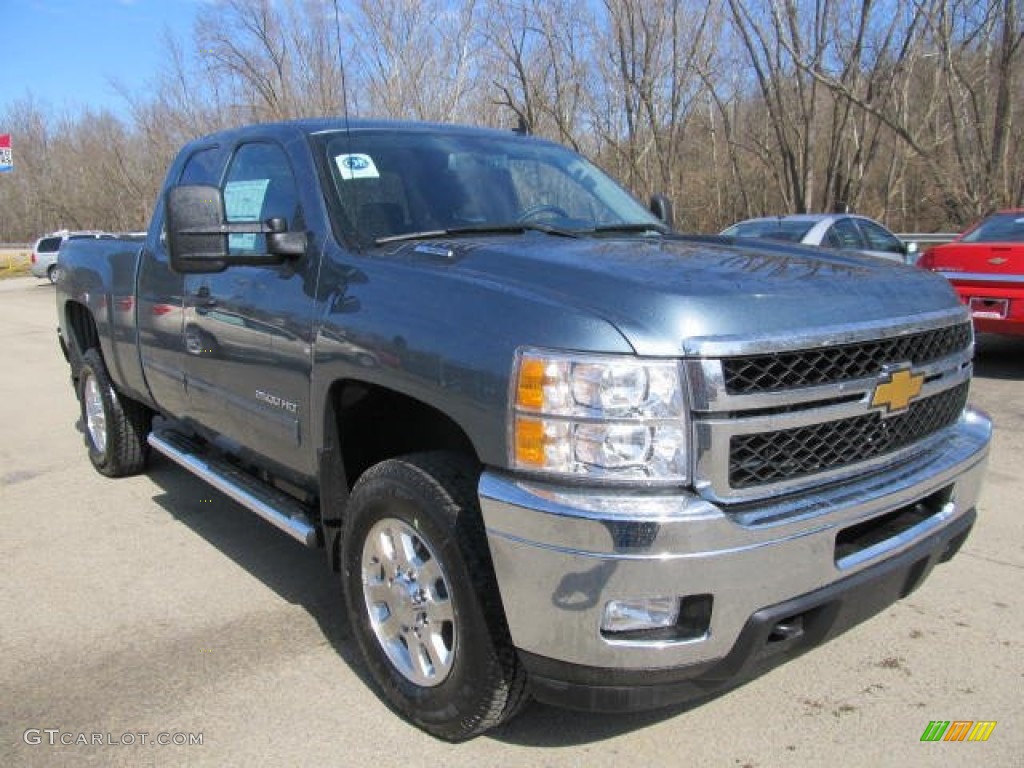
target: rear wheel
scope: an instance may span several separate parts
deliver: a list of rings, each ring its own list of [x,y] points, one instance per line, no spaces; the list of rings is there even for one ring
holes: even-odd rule
[[[86,442],[91,462],[100,473],[112,477],[136,474],[144,469],[148,451],[146,436],[150,430],[151,413],[145,406],[121,395],[114,388],[101,355],[94,347],[84,353],[78,380],[78,391]]]
[[[526,681],[508,633],[476,499],[477,468],[456,454],[432,453],[385,461],[371,468],[357,482],[348,505],[342,556],[345,596],[355,633],[372,675],[390,705],[425,731],[448,741],[465,741],[514,716],[526,695]]]
[[[52,264],[47,269],[47,276],[49,280],[52,284],[56,284],[59,277],[59,268],[57,264]]]

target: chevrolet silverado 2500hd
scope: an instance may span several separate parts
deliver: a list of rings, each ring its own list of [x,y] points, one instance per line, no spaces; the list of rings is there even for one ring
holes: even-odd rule
[[[193,141],[172,162],[145,241],[77,241],[64,250],[57,294],[60,342],[69,362],[90,460],[106,476],[141,472],[151,449],[167,456],[307,545],[321,547],[340,578],[354,632],[378,688],[395,709],[431,734],[450,740],[466,739],[510,718],[529,696],[572,707],[611,711],[654,707],[726,688],[822,642],[906,595],[962,545],[973,523],[991,431],[987,417],[967,406],[973,344],[970,316],[942,277],[869,257],[778,243],[675,235],[665,200],[655,216],[589,162],[557,145],[527,136],[449,126],[334,120],[251,126]]]

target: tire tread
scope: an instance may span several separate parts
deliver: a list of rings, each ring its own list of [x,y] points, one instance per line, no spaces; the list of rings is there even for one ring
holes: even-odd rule
[[[145,405],[118,393],[111,380],[102,356],[96,348],[90,348],[82,355],[83,365],[79,378],[79,397],[82,402],[82,418],[85,425],[84,400],[84,382],[87,375],[93,375],[105,397],[107,408],[107,443],[105,452],[100,455],[94,448],[87,432],[85,437],[92,463],[99,472],[110,477],[120,477],[138,474],[144,470],[148,456],[148,445],[146,437],[150,429],[152,413]]]
[[[457,454],[442,452],[429,452],[409,455],[380,463],[366,471],[357,484],[350,501],[358,503],[360,490],[378,482],[413,485],[427,498],[444,499],[443,519],[453,521],[452,531],[489,633],[493,650],[486,669],[474,670],[490,689],[490,696],[481,698],[475,710],[464,713],[458,721],[443,723],[415,719],[415,713],[407,714],[424,730],[447,741],[456,742],[467,740],[498,726],[515,716],[529,699],[527,677],[511,641],[476,496],[479,469],[476,464]],[[350,598],[350,605],[358,602]]]

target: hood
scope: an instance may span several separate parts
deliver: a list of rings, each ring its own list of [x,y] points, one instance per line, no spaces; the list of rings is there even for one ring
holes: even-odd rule
[[[633,237],[567,239],[533,232],[522,235],[481,239],[403,243],[390,254],[402,260],[433,262],[465,280],[481,281],[591,313],[615,325],[640,355],[675,356],[696,350],[702,341],[814,334],[816,328],[833,332],[840,326],[893,322],[960,306],[947,280],[915,268],[868,256],[766,242],[737,241],[729,238]]]

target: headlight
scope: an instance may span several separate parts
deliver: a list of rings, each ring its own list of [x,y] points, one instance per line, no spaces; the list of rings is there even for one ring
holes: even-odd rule
[[[601,357],[522,350],[517,355],[513,379],[510,449],[513,467],[524,470],[607,480],[642,481],[652,484],[676,484],[688,482],[688,428],[678,362],[618,357]]]

